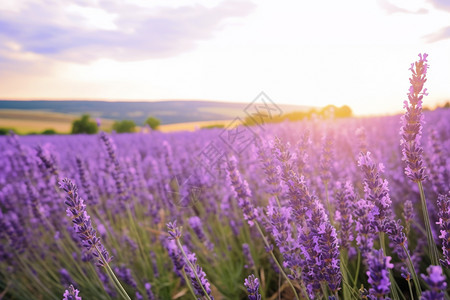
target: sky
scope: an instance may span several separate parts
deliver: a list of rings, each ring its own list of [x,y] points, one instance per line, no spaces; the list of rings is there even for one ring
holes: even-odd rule
[[[450,100],[450,0],[323,0],[319,1],[223,0],[170,0],[3,0],[0,9],[0,99],[28,100],[35,99],[64,100],[148,100],[191,99],[242,102],[250,102],[263,90],[275,103],[320,106],[330,105],[349,105],[357,115],[393,114],[402,111],[409,85],[410,64],[418,59],[418,53],[428,53],[429,66],[427,87],[429,94],[423,105],[432,107]]]

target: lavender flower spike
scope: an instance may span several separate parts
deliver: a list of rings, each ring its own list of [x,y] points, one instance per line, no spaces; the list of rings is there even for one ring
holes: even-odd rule
[[[392,212],[390,208],[392,203],[389,194],[388,182],[380,177],[380,175],[383,171],[384,168],[382,164],[377,164],[372,160],[370,151],[365,154],[361,152],[358,159],[358,164],[362,171],[364,176],[364,187],[365,199],[371,202],[374,206],[372,212],[375,218],[374,227],[378,232],[384,232],[384,223],[390,216]]]
[[[390,262],[391,258],[390,256],[385,257],[382,249],[379,250],[373,250],[372,254],[367,260],[369,270],[367,272],[368,277],[369,277],[368,281],[372,287],[369,292],[372,297],[374,297],[370,299],[390,299],[385,297],[390,291],[389,269],[391,269],[395,266]]]
[[[229,159],[227,167],[228,176],[232,186],[235,193],[235,197],[237,198],[239,207],[242,209],[244,217],[247,221],[250,226],[254,226],[254,220],[257,216],[257,212],[252,203],[251,202],[251,192],[248,186],[247,181],[243,180],[237,166],[237,161],[234,156]]]
[[[87,253],[91,253],[98,258],[98,266],[103,267],[111,261],[108,251],[104,248],[96,234],[96,232],[91,223],[90,217],[86,211],[86,206],[83,199],[79,196],[77,187],[70,179],[66,178],[59,182],[59,187],[67,193],[65,203],[68,207],[66,211],[68,216],[72,219],[74,231],[78,234],[82,245],[87,252]]]
[[[259,280],[252,274],[245,279],[244,284],[247,289],[248,295],[248,299],[251,300],[261,300],[261,296],[259,293]]]
[[[438,212],[439,220],[437,223],[440,227],[440,234],[439,238],[442,240],[443,259],[440,260],[440,262],[445,268],[450,268],[450,192],[445,195],[439,195],[438,200],[439,214]]]
[[[78,297],[79,292],[80,291],[76,289],[72,286],[74,285],[70,285],[68,289],[66,290],[65,291],[63,295],[65,297],[61,300],[82,300],[82,299],[79,295]]]
[[[409,79],[411,84],[408,95],[409,103],[405,100],[404,107],[406,111],[405,115],[401,117],[402,126],[400,130],[403,159],[406,162],[405,173],[413,182],[420,182],[426,179],[425,168],[423,164],[423,156],[422,158],[423,149],[421,145],[422,125],[423,124],[422,101],[424,95],[427,95],[426,88],[422,91],[424,83],[426,82],[426,73],[428,68],[427,59],[428,54],[419,54],[420,60],[411,65],[412,77]]]
[[[428,276],[423,275],[422,273],[422,277],[431,289],[422,293],[422,300],[444,300],[444,292],[447,286],[446,279],[442,272],[442,268],[439,266],[435,266],[431,265],[427,270]]]
[[[412,64],[410,69],[412,73],[410,80],[411,84],[408,95],[409,103],[405,100],[404,105],[406,112],[401,119],[402,126],[400,130],[401,138],[400,143],[402,147],[403,159],[406,163],[405,172],[408,178],[417,183],[419,188],[421,201],[422,211],[424,219],[431,262],[434,265],[439,265],[438,252],[432,233],[430,219],[422,183],[427,177],[423,160],[423,149],[421,145],[422,126],[424,117],[422,111],[422,100],[424,95],[427,95],[426,88],[422,91],[424,83],[426,82],[426,75],[428,67],[427,60],[427,54],[419,54],[419,60]]]

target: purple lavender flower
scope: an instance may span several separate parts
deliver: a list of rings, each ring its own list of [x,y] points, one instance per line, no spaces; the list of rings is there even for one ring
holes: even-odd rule
[[[355,207],[355,196],[352,185],[349,181],[344,184],[339,184],[338,189],[335,196],[337,205],[336,209],[335,220],[340,226],[339,234],[340,242],[341,247],[345,249],[349,249],[351,241],[354,239],[353,233],[354,227],[354,222],[353,215]]]
[[[167,223],[167,226],[169,234],[171,238],[171,239],[176,240],[180,238],[181,237],[182,227],[178,227],[177,225],[177,221],[175,220],[176,221]]]
[[[92,190],[91,188],[90,181],[88,180],[84,164],[81,159],[80,157],[76,157],[76,162],[82,186],[85,194],[87,198],[89,204],[94,204],[92,205],[98,204],[97,198],[93,196]]]
[[[64,296],[63,300],[81,300],[83,299],[79,296],[79,290],[75,289],[71,284],[67,290],[66,289],[63,295]]]
[[[375,219],[374,226],[375,229],[380,232],[384,232],[384,223],[386,219],[390,217],[392,213],[390,209],[392,203],[389,194],[388,184],[387,180],[383,180],[380,176],[384,169],[383,164],[376,165],[372,160],[370,152],[365,153],[360,153],[358,161],[358,164],[363,172],[364,176],[364,185],[365,199],[374,204],[372,213]]]
[[[197,259],[195,253],[191,253],[187,255],[187,257],[190,264],[186,264],[187,268],[186,267],[186,272],[191,281],[192,286],[197,296],[206,296],[204,292],[205,291],[211,300],[215,300],[211,294],[210,284],[206,277],[206,273],[203,270],[197,263]]]
[[[173,265],[173,270],[178,277],[183,278],[182,272],[181,271],[185,265],[184,259],[181,252],[178,247],[175,241],[174,240],[170,240],[165,243],[165,247],[168,253],[168,254],[172,261]]]
[[[297,158],[296,159],[298,171],[298,174],[302,175],[309,171],[308,158],[308,156],[307,151],[311,144],[312,143],[310,137],[310,131],[307,129],[303,131],[303,132],[299,142],[298,143],[296,149]]]
[[[272,200],[267,208],[267,221],[268,225],[267,228],[273,237],[277,246],[282,254],[290,251],[294,241],[292,237],[290,221],[290,216],[291,212],[290,208],[282,207],[280,208],[274,204]]]
[[[248,269],[253,269],[255,265],[251,254],[249,245],[247,243],[243,243],[245,244],[242,244],[243,253],[247,263],[246,264],[244,267]]]
[[[277,197],[282,193],[282,188],[280,182],[280,178],[279,172],[274,162],[268,154],[266,148],[259,142],[257,153],[265,174],[265,179],[269,186],[268,190],[267,192],[273,196]]]
[[[429,140],[429,149],[432,150],[428,152],[429,160],[429,171],[430,181],[433,189],[435,193],[440,194],[444,193],[450,189],[450,171],[447,165],[446,158],[446,154],[443,150],[442,144],[442,140],[438,135],[437,130],[432,129],[430,133]]]
[[[151,288],[152,288],[151,284],[147,282],[144,286],[145,288],[148,300],[156,300],[156,299],[153,293]]]
[[[259,280],[253,274],[249,276],[244,280],[244,284],[247,289],[248,295],[248,299],[251,300],[261,300],[261,296],[259,293]]]
[[[56,157],[48,151],[48,150],[41,146],[37,146],[36,148],[37,154],[41,162],[42,167],[47,170],[48,170],[49,173],[57,176],[58,174],[58,169],[56,161]]]
[[[214,246],[208,239],[203,229],[203,225],[201,220],[198,216],[194,216],[189,218],[188,222],[190,226],[194,231],[198,238],[205,246],[209,251],[213,250]]]
[[[360,127],[356,129],[355,134],[358,140],[359,151],[362,153],[366,153],[368,150],[367,142],[367,138],[366,131],[364,127]]]
[[[434,266],[432,265],[427,268],[428,276],[420,274],[429,287],[431,289],[422,293],[422,298],[420,299],[427,300],[444,300],[445,298],[444,293],[447,287],[446,278],[443,274],[441,266]]]
[[[329,268],[333,269],[330,279],[332,279],[331,285],[334,286],[337,281],[335,277],[336,260],[334,258],[334,253],[325,253],[322,251],[330,251],[330,249],[338,246],[333,243],[337,242],[336,236],[334,231],[334,238],[329,222],[328,217],[322,203],[316,198],[313,203],[306,212],[306,226],[303,227],[298,237],[298,244],[304,259],[302,273],[303,279],[311,297],[320,292],[321,288],[321,282],[327,280],[328,275],[325,275]],[[336,267],[339,268],[339,259]]]
[[[428,68],[427,59],[428,54],[419,54],[420,60],[411,65],[412,77],[409,79],[411,84],[408,95],[409,103],[405,100],[404,107],[406,111],[405,115],[401,117],[402,126],[400,130],[403,159],[406,163],[405,172],[408,178],[415,182],[420,182],[426,179],[425,169],[422,156],[423,150],[421,144],[422,126],[423,122],[422,103],[423,96],[427,95],[426,88],[422,91],[424,83],[426,82],[426,73]]]
[[[59,271],[59,273],[61,277],[61,282],[63,285],[67,285],[74,282],[74,281],[67,270],[63,268],[62,267]]]
[[[355,203],[356,226],[355,227],[357,234],[356,238],[356,242],[363,256],[363,257],[367,257],[373,247],[374,243],[374,231],[372,225],[374,218],[373,214],[371,213],[373,204],[366,200],[361,199]]]
[[[116,267],[115,266],[114,271],[117,277],[130,286],[135,290],[137,289],[137,284],[134,278],[130,269],[124,266],[119,266],[121,267]]]
[[[326,185],[327,185],[331,178],[332,174],[332,170],[333,148],[333,144],[334,142],[333,133],[331,130],[327,130],[329,131],[323,136],[322,143],[322,151],[320,157],[320,175],[322,182]]]
[[[340,270],[340,261],[339,257],[340,255],[338,241],[337,237],[336,230],[329,222],[325,222],[320,225],[318,235],[319,233],[318,245],[320,249],[320,260],[319,260],[322,265],[322,275],[323,279],[327,282],[330,289],[334,294],[340,289],[340,285],[342,277]]]
[[[115,145],[109,136],[108,136],[102,131],[99,136],[101,140],[104,144],[110,160],[113,163],[114,167],[111,172],[111,176],[112,176],[116,186],[117,193],[122,204],[129,199],[129,196],[124,185],[124,174],[121,167],[118,158],[117,160]]]
[[[295,155],[291,154],[289,150],[290,144],[288,143],[283,143],[277,136],[274,140],[274,143],[272,148],[272,152],[273,156],[277,159],[280,164],[281,168],[281,177],[284,181],[288,180],[289,175],[292,170],[293,172],[293,165],[292,161],[296,159]]]
[[[185,267],[186,274],[190,279],[192,286],[194,290],[195,294],[201,297],[205,296],[211,300],[215,300],[211,294],[210,284],[206,277],[206,275],[202,268],[197,264],[197,259],[195,253],[191,253],[181,245],[180,239],[181,237],[181,228],[176,226],[176,221],[167,223],[170,236],[169,244],[173,240],[178,248],[179,252],[177,254],[174,250],[173,257],[172,258],[175,263],[179,264],[175,267],[179,270]],[[181,254],[184,262],[179,261]]]
[[[82,245],[88,254],[91,253],[98,258],[98,265],[103,266],[111,261],[108,251],[104,248],[96,234],[96,232],[92,226],[90,218],[86,211],[86,206],[83,199],[78,194],[78,189],[68,177],[59,182],[60,188],[64,190],[67,194],[65,203],[68,207],[66,211],[68,216],[72,219],[74,231],[76,232],[80,239]]]
[[[406,236],[408,236],[410,231],[410,228],[415,216],[414,211],[413,203],[409,200],[407,200],[404,202],[403,209],[403,214],[402,214],[405,221],[405,232]]]
[[[398,255],[401,260],[405,261],[408,258],[404,250],[404,249],[408,249],[407,238],[403,231],[403,227],[401,224],[401,220],[397,220],[397,222],[393,220],[389,219],[384,224],[385,231],[389,237],[393,251]]]
[[[251,202],[252,195],[247,182],[242,177],[237,167],[237,160],[233,155],[228,161],[227,172],[228,170],[228,177],[234,190],[235,196],[238,200],[238,205],[242,210],[245,218],[250,226],[254,226],[254,220],[257,216],[257,212]]]
[[[368,281],[372,286],[369,291],[370,295],[375,299],[390,299],[385,297],[390,291],[389,269],[391,269],[395,266],[390,262],[391,258],[390,256],[385,257],[382,249],[378,250],[373,250],[367,261],[368,266],[369,270],[367,272],[368,277],[369,277]]]
[[[437,201],[439,210],[438,214],[439,220],[436,224],[440,225],[440,234],[439,238],[442,240],[443,259],[440,260],[440,262],[445,268],[450,268],[450,192],[444,195],[439,195]]]

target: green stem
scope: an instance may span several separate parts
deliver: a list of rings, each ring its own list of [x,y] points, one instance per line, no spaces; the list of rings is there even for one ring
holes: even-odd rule
[[[413,279],[418,299],[420,299],[422,293],[419,280],[418,279],[417,274],[415,270],[414,265],[412,261],[411,257],[408,250],[406,249],[405,245],[402,245],[405,253],[406,253],[407,257],[407,263],[408,267]],[[410,283],[408,280],[408,284],[410,285]]]
[[[437,248],[433,238],[427,205],[425,196],[422,183],[420,180],[419,182],[417,182],[419,188],[422,207],[423,216],[427,234],[427,238],[431,263],[433,265],[439,266],[438,253]]]
[[[106,269],[109,276],[110,277],[119,293],[121,294],[123,298],[127,300],[131,300],[127,293],[117,278],[115,274],[101,252],[99,250],[97,246],[95,246],[95,249],[99,255]]]
[[[347,259],[348,261],[348,256],[347,249],[343,249],[340,253],[340,257],[341,271],[343,278],[343,282],[347,282],[348,280],[348,270],[346,264]],[[350,294],[348,290],[348,288],[344,283],[343,285],[343,293],[344,299],[350,299]]]
[[[410,294],[411,300],[414,300],[413,291],[412,293],[412,288],[410,280],[407,280]]]
[[[209,296],[204,287],[197,273],[195,268],[189,260],[183,248],[179,239],[180,238],[176,239],[176,240],[178,247],[182,253],[184,258],[186,262],[189,266],[194,274],[197,281],[202,289],[203,292],[205,297],[209,300],[211,300],[210,296]]]
[[[197,299],[197,295],[196,297],[194,290],[192,288],[189,278],[188,278],[184,268],[182,269],[183,275],[183,277],[186,283],[187,284],[190,291],[194,298],[195,299]]]
[[[392,298],[395,300],[399,300],[399,295],[397,289],[397,284],[393,276],[392,271],[390,268],[389,273],[389,278],[392,286],[391,289]],[[385,236],[383,232],[379,232],[379,236],[380,242],[381,247],[385,256],[387,255],[386,251],[385,240]]]
[[[361,253],[358,249],[357,265],[354,279],[353,280],[353,289],[356,289],[357,287],[357,281],[359,273],[361,262]]]
[[[327,286],[326,282],[322,282],[321,285],[322,292],[326,300],[327,299],[329,298]]]

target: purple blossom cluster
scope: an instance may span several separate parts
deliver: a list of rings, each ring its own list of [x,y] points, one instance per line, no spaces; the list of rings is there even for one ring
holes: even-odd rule
[[[368,281],[371,285],[369,292],[372,299],[389,299],[387,296],[390,291],[391,283],[389,277],[389,269],[391,269],[395,266],[391,263],[391,257],[385,256],[382,250],[373,250],[367,261],[368,265],[368,272],[367,270]]]
[[[68,289],[64,292],[63,297],[64,297],[63,300],[82,300],[82,299],[79,295],[79,290],[76,289],[72,286],[74,285],[70,285]]]
[[[402,126],[400,131],[403,159],[406,163],[405,173],[413,182],[419,182],[426,179],[426,174],[423,159],[423,148],[421,145],[422,129],[424,121],[424,116],[422,112],[423,95],[428,95],[427,88],[423,89],[424,83],[427,81],[426,76],[428,67],[427,60],[427,54],[419,54],[419,61],[412,64],[410,70],[412,73],[410,80],[411,85],[409,89],[408,97],[409,103],[405,100],[404,107],[406,111],[405,115],[401,117]]]
[[[81,244],[87,252],[84,252],[88,255],[92,254],[97,258],[99,266],[104,266],[112,260],[108,252],[103,246],[99,238],[96,234],[96,230],[92,227],[91,219],[86,210],[86,206],[83,199],[78,194],[78,188],[74,185],[70,179],[66,178],[59,182],[59,187],[67,193],[65,203],[68,207],[66,211],[67,212],[67,216],[71,218],[73,225],[74,232],[77,234],[81,241]]]
[[[441,300],[445,299],[445,295],[444,291],[446,290],[447,285],[446,278],[443,274],[441,266],[430,266],[427,270],[428,275],[420,274],[430,289],[423,293],[421,299],[428,300]]]

